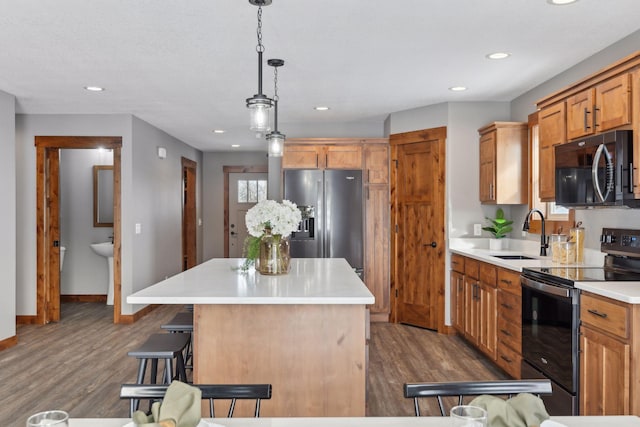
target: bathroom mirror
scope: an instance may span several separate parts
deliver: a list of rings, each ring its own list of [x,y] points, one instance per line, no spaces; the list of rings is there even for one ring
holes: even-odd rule
[[[94,227],[113,227],[113,166],[107,165],[95,165],[93,168],[93,197]]]

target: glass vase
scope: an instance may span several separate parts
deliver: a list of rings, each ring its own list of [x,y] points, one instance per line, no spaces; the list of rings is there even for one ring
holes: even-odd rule
[[[260,244],[259,258],[256,264],[256,270],[265,275],[280,275],[289,273],[290,263],[290,248],[289,239],[276,234],[271,234],[271,229],[265,229],[264,235],[261,237]]]

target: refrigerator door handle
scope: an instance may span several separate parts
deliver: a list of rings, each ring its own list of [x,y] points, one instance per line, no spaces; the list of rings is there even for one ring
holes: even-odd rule
[[[316,214],[315,229],[317,257],[324,258],[324,241],[326,233],[325,232],[325,223],[324,212],[325,208],[324,204],[323,183],[323,178],[316,181],[316,204],[318,207]]]
[[[332,200],[331,196],[329,180],[325,176],[324,185],[324,201],[323,199],[324,207],[324,245],[322,255],[323,258],[328,258],[332,257],[331,250],[331,221],[332,221],[330,208],[328,205],[327,201]]]

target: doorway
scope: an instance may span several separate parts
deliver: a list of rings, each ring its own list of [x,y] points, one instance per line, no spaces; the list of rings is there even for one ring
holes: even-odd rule
[[[267,171],[267,166],[223,166],[224,178],[224,257],[239,258],[243,256],[243,249],[244,243],[247,233],[244,218],[246,211],[257,203],[259,190],[260,181],[264,181],[264,196],[266,199]],[[246,198],[239,202],[238,196],[239,192],[238,188],[239,182],[241,186],[246,185]]]
[[[445,245],[444,215],[445,199],[445,157],[446,127],[390,135],[392,155],[397,167],[392,169],[392,224],[396,224],[396,232],[392,239],[392,278],[391,291],[395,298],[392,317],[395,321],[444,332]]]
[[[36,324],[44,324],[60,321],[60,270],[59,266],[60,246],[59,201],[59,149],[92,149],[101,148],[113,150],[113,252],[114,300],[113,315],[114,323],[120,323],[121,317],[121,168],[121,157],[122,137],[45,136],[35,136],[36,152],[36,189],[37,201],[36,206],[37,228],[36,232],[37,244],[37,283]]]
[[[197,163],[189,159],[182,157],[182,174],[183,180],[182,184],[183,190],[182,200],[183,204],[182,217],[182,270],[184,271],[196,265],[197,263],[197,241],[196,196],[196,179]]]

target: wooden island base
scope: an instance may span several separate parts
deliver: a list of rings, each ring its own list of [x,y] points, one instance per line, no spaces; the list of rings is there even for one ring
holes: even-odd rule
[[[252,304],[196,304],[194,310],[194,382],[202,384],[211,383],[272,383],[272,399],[261,402],[261,417],[312,417],[325,416],[338,417],[365,416],[366,360],[365,305],[317,304],[274,304],[270,305]],[[234,416],[252,417],[253,402],[238,402]],[[224,416],[226,408],[216,406],[217,416]]]

